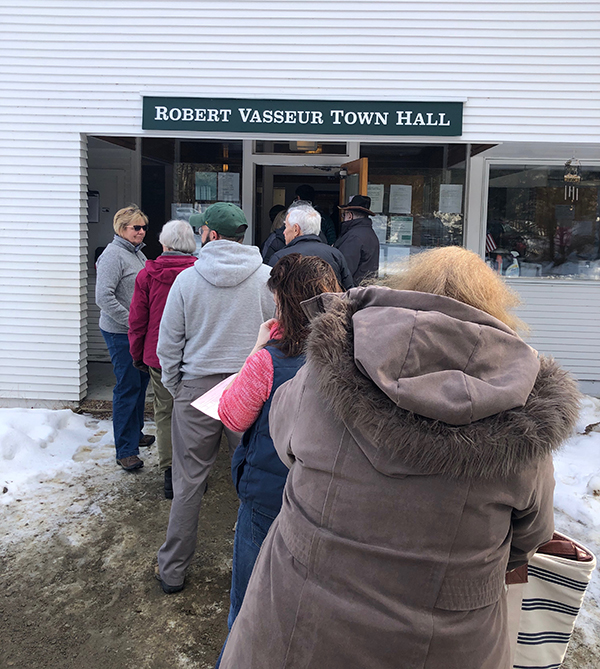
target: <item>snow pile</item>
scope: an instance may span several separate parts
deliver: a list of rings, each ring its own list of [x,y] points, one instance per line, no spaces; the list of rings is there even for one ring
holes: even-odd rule
[[[554,459],[556,484],[555,497],[555,507],[576,521],[592,529],[600,528],[600,405],[600,401],[586,396],[576,430],[577,434],[570,439]]]
[[[576,430],[576,434],[568,440],[563,448],[554,458],[556,487],[555,492],[555,522],[557,530],[575,539],[591,550],[600,562],[600,400],[585,396]],[[597,643],[600,626],[600,616],[598,607],[600,603],[600,572],[598,567],[594,572],[584,600],[584,605],[577,620],[577,626],[583,633],[589,643]]]
[[[81,464],[91,459],[98,460],[114,459],[114,443],[112,439],[112,425],[110,421],[98,421],[86,416],[78,415],[67,409],[56,411],[41,409],[0,409],[0,503],[8,504],[21,495],[29,497],[35,494],[34,490],[39,483],[60,471],[80,474],[83,470]]]
[[[66,545],[78,544],[88,533],[97,531],[96,520],[103,515],[102,507],[124,493],[121,486],[129,475],[116,465],[112,422],[74,413],[70,410],[20,409],[0,409],[0,538],[0,554],[3,547],[23,541],[35,541],[47,533],[57,534]],[[156,451],[144,450],[145,472],[157,464]],[[149,422],[144,428],[145,434],[155,433],[155,425]]]

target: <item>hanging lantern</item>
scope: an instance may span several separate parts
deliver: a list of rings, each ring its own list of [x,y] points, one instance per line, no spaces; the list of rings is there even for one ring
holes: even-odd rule
[[[580,168],[580,162],[574,158],[573,158],[565,163],[564,181],[565,183],[565,192],[564,196],[566,200],[570,199],[573,202],[578,201],[578,186],[581,181]]]

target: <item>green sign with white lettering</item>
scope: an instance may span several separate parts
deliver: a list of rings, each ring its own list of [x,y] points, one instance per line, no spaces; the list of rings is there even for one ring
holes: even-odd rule
[[[277,133],[315,135],[396,135],[420,136],[460,136],[462,132],[462,102],[381,102],[286,100],[249,100],[206,98],[144,97],[142,128],[147,130],[240,132],[249,133]]]

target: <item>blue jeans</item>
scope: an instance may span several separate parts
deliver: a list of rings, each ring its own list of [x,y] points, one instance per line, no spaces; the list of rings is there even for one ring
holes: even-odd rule
[[[253,568],[259,553],[260,548],[276,516],[255,507],[251,504],[240,502],[234,539],[232,577],[230,596],[230,608],[228,618],[228,627],[230,631],[240,610]],[[227,640],[216,663],[215,669],[218,669]]]
[[[113,391],[113,426],[116,451],[116,458],[121,459],[139,453],[139,442],[143,434],[145,400],[146,390],[149,380],[149,375],[133,367],[132,360],[129,349],[129,342],[127,334],[111,333],[101,330],[110,355],[116,379],[116,384]]]

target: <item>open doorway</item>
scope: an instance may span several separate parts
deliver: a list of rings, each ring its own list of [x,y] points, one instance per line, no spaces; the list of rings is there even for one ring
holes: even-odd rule
[[[340,166],[358,155],[358,144],[352,144],[352,156],[348,154],[350,143],[261,142],[253,140],[161,137],[88,137],[88,186],[90,193],[90,216],[88,222],[88,314],[87,321],[88,343],[87,355],[89,376],[93,376],[94,366],[110,367],[109,356],[98,326],[99,310],[95,304],[94,293],[96,276],[95,263],[97,256],[113,238],[112,220],[117,210],[133,201],[149,216],[149,229],[146,236],[144,254],[153,259],[161,252],[157,236],[165,222],[171,218],[188,218],[195,212],[204,210],[215,201],[230,201],[242,207],[250,225],[246,241],[260,246],[270,233],[269,209],[278,202],[288,206],[293,200],[297,186],[307,184],[316,189],[315,204],[335,220],[338,212]]]
[[[339,179],[340,166],[298,166],[256,165],[256,172],[255,211],[254,210],[255,232],[254,243],[260,248],[271,232],[272,223],[269,213],[275,205],[289,206],[297,197],[296,192],[297,188],[303,185],[307,185],[313,188],[315,194],[313,203],[323,215],[329,216],[336,227],[338,223],[338,207],[340,186]]]

